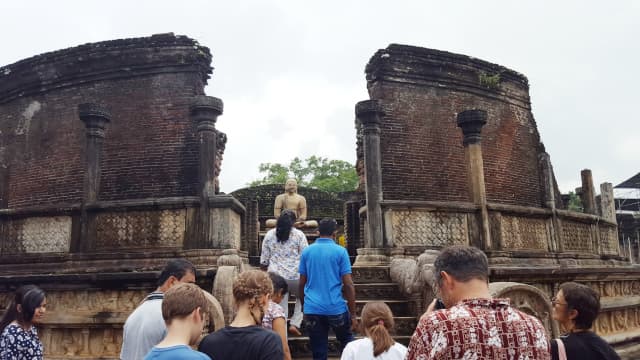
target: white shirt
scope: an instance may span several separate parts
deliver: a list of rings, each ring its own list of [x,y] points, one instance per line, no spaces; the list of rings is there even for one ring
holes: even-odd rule
[[[299,266],[301,254],[304,249],[309,246],[306,237],[303,232],[295,228],[292,228],[288,240],[283,243],[278,241],[276,235],[276,229],[272,229],[267,232],[263,241],[260,261],[261,265],[268,266],[268,271],[273,272],[288,280],[299,280]]]
[[[155,292],[148,296],[146,300],[140,305],[130,314],[125,323],[123,329],[123,336],[122,347],[120,357],[123,360],[142,360],[152,348],[160,342],[166,334],[166,327],[162,315],[162,302],[163,294]]]
[[[373,344],[370,338],[362,338],[348,343],[342,353],[341,360],[404,360],[408,349],[403,345],[397,342],[385,352],[375,357],[373,355]]]

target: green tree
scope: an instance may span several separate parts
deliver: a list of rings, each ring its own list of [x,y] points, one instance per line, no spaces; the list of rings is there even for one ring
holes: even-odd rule
[[[568,210],[579,212],[584,212],[584,210],[581,198],[575,193],[573,192],[569,192],[569,200],[567,206]]]
[[[311,156],[303,161],[296,156],[288,165],[277,163],[263,163],[259,165],[259,172],[265,176],[261,179],[252,181],[248,186],[255,186],[269,184],[284,184],[288,178],[295,178],[300,186],[310,187],[329,192],[336,192],[351,191],[355,190],[358,184],[358,177],[354,166],[346,161],[338,160],[330,160],[326,158],[315,156]]]

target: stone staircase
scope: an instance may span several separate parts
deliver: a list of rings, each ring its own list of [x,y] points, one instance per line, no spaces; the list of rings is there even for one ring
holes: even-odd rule
[[[358,315],[360,315],[363,305],[371,301],[384,301],[391,309],[394,315],[395,327],[394,339],[401,343],[407,345],[417,324],[417,318],[412,313],[412,309],[415,308],[414,304],[402,295],[397,285],[391,282],[388,266],[373,266],[369,267],[353,267],[353,274],[356,290],[356,302]],[[293,359],[311,359],[311,354],[308,336],[289,337],[289,345]],[[339,345],[334,335],[329,333],[329,357],[340,358]],[[290,300],[289,307],[290,315],[293,311],[294,300]],[[357,332],[356,337],[361,337],[364,335]]]

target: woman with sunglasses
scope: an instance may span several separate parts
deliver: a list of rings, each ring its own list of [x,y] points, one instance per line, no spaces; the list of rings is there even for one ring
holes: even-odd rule
[[[619,360],[620,358],[606,341],[590,330],[600,310],[600,297],[594,290],[587,286],[573,282],[568,282],[560,285],[560,290],[552,301],[553,307],[553,319],[557,321],[566,333],[558,339],[551,340],[551,350],[552,360],[574,359],[585,360]]]

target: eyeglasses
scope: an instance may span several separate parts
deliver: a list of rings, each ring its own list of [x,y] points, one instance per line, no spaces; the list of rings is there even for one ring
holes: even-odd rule
[[[569,305],[566,303],[562,303],[557,300],[557,298],[552,298],[551,301],[552,305]]]

